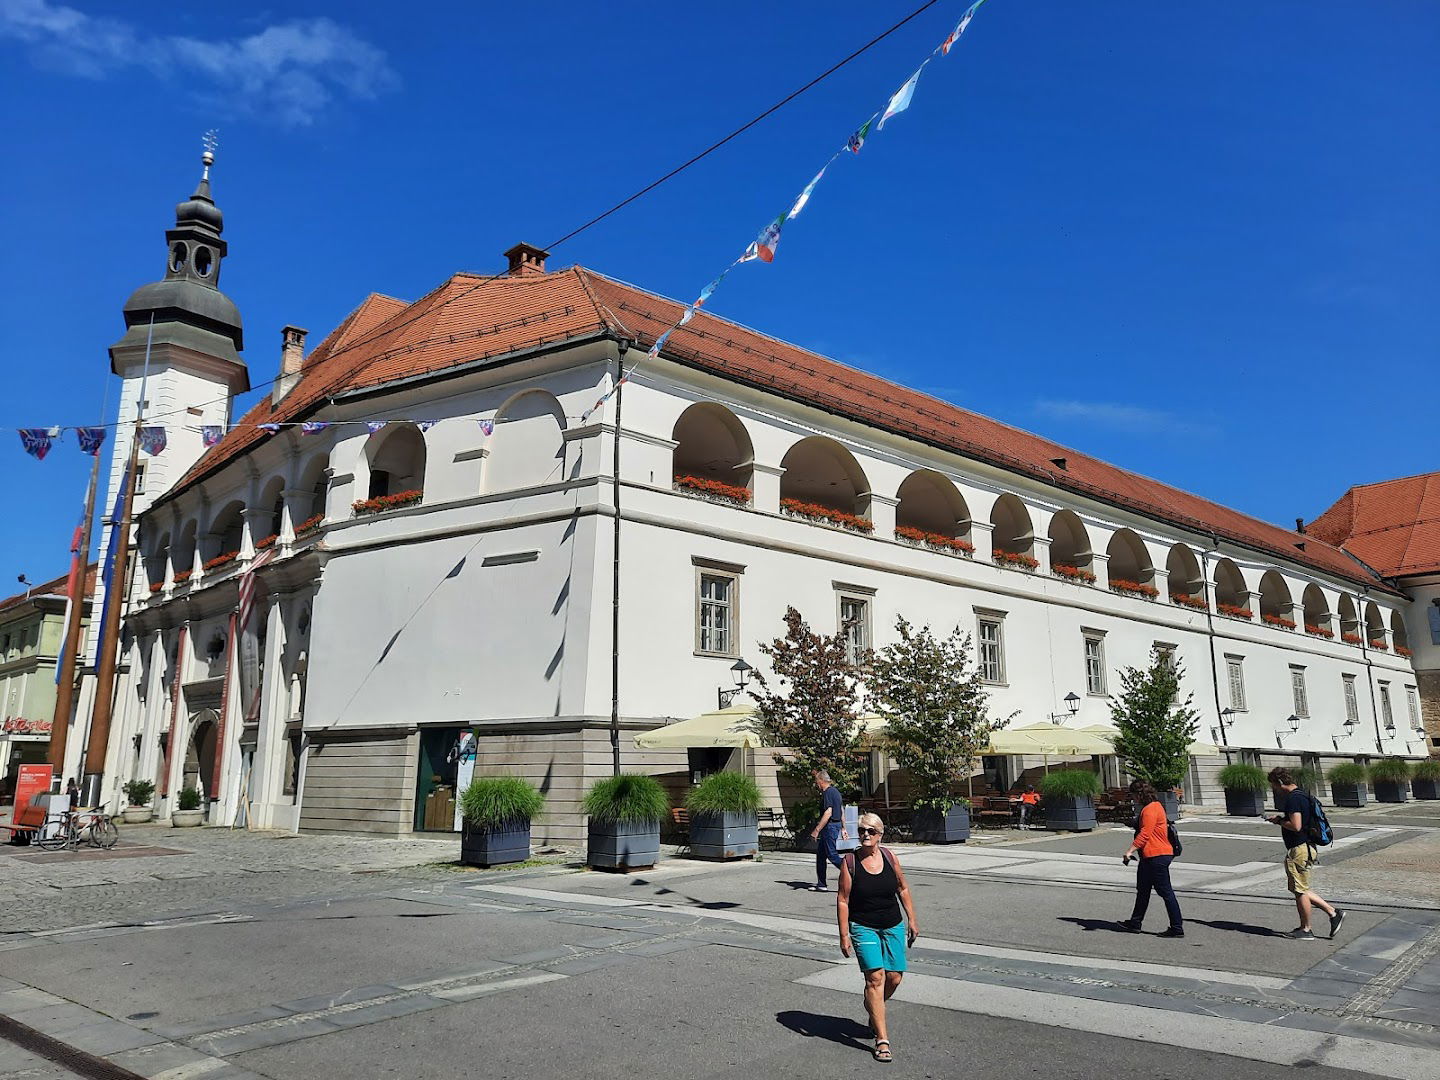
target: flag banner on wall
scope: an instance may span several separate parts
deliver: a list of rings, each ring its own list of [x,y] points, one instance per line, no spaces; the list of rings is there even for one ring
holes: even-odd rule
[[[415,421],[415,424],[422,433],[426,432],[435,425],[437,421],[431,420],[425,421]]]
[[[325,430],[330,426],[330,422],[316,421],[309,421],[301,424],[300,427],[302,435],[313,435],[321,432]]]
[[[82,452],[92,456],[98,453],[106,438],[106,429],[102,427],[79,427],[75,429],[78,443]]]
[[[223,430],[221,426],[217,425],[205,425],[200,428],[203,446],[207,448],[213,447],[219,443],[223,436]]]
[[[278,433],[281,429],[282,425],[277,423],[263,423],[256,425],[259,429],[274,434]]]
[[[482,434],[487,437],[493,435],[495,425],[493,420],[489,419],[479,421]]]
[[[150,456],[155,456],[163,452],[167,445],[166,430],[163,426],[147,426],[141,428],[139,432],[139,443],[140,449]]]
[[[18,432],[23,447],[26,453],[40,460],[44,459],[51,449],[53,438],[48,429],[34,428],[21,428]]]
[[[374,434],[384,428],[389,421],[369,421],[365,422],[367,428],[370,434]]]

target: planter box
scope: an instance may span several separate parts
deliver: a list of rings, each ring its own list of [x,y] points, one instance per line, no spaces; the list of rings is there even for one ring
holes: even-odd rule
[[[1172,791],[1160,791],[1158,795],[1158,800],[1162,806],[1170,823],[1178,822],[1180,802],[1179,797]]]
[[[1409,800],[1409,782],[1381,781],[1376,780],[1374,784],[1376,801],[1382,803],[1403,803]]]
[[[689,841],[690,854],[695,858],[722,860],[754,857],[759,847],[757,814],[738,812],[702,812],[691,815]]]
[[[1044,798],[1044,804],[1047,831],[1093,831],[1097,823],[1093,797],[1085,796],[1081,797],[1060,797]]]
[[[1440,780],[1432,780],[1416,779],[1411,782],[1413,795],[1418,800],[1435,800],[1440,799]]]
[[[971,819],[968,807],[957,804],[944,813],[932,808],[915,810],[912,826],[915,839],[922,842],[938,844],[964,843],[971,834]]]
[[[178,828],[197,827],[203,824],[206,811],[202,809],[184,810],[177,809],[171,812],[170,819],[172,827]]]
[[[659,861],[660,823],[591,822],[588,826],[587,862],[590,867],[612,869],[622,868],[627,869],[651,868]]]
[[[1254,817],[1263,815],[1265,811],[1265,791],[1234,790],[1225,789],[1224,793],[1225,797],[1226,811],[1227,815]]]
[[[531,837],[530,822],[493,829],[487,828],[472,828],[467,824],[462,826],[461,860],[463,864],[484,867],[522,862],[529,858],[531,849]]]
[[[1364,784],[1353,785],[1339,784],[1332,783],[1331,788],[1333,806],[1355,808],[1366,806],[1368,800],[1368,790]]]
[[[139,807],[127,806],[123,811],[123,821],[127,824],[149,823],[153,818],[153,809],[148,806]]]

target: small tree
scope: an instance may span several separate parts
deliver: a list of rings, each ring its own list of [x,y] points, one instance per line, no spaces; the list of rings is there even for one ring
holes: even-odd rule
[[[908,772],[916,792],[913,805],[945,812],[960,800],[951,791],[961,772],[972,783],[975,762],[988,747],[992,733],[1006,725],[1016,714],[998,720],[989,717],[989,697],[978,671],[971,665],[971,638],[957,627],[945,640],[937,639],[928,625],[915,630],[903,616],[895,624],[900,639],[872,655],[867,684],[876,707],[887,719],[890,750],[898,764]]]
[[[853,792],[858,785],[860,773],[858,755],[861,732],[857,707],[858,693],[855,668],[847,661],[844,634],[824,635],[813,633],[796,608],[788,607],[785,615],[786,635],[760,647],[760,651],[770,659],[777,685],[773,687],[760,670],[755,672],[756,687],[749,692],[757,707],[753,725],[768,745],[787,748],[791,756],[774,755],[780,774],[802,788],[811,783],[814,770],[826,770],[842,792]]]
[[[1122,690],[1111,707],[1117,733],[1113,748],[1128,772],[1163,791],[1177,788],[1185,778],[1189,762],[1189,745],[1193,742],[1199,719],[1199,713],[1192,707],[1193,693],[1188,693],[1182,703],[1179,699],[1180,685],[1184,675],[1182,662],[1169,651],[1154,647],[1148,668],[1123,668],[1120,674]]]

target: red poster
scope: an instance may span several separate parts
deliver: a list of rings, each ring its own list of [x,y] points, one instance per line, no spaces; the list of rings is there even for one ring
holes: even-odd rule
[[[20,765],[16,786],[13,819],[15,824],[37,826],[44,825],[46,811],[44,807],[30,807],[33,796],[50,793],[53,770],[53,766],[49,764]]]

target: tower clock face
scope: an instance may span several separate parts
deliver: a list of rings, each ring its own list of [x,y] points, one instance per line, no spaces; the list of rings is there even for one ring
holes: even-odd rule
[[[177,243],[172,249],[170,260],[170,268],[172,272],[179,272],[185,264],[187,252],[184,245]]]

